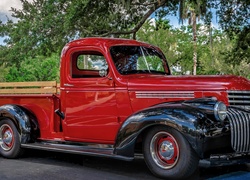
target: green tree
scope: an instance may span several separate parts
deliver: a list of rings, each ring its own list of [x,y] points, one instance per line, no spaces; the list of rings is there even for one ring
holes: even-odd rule
[[[250,1],[248,0],[222,0],[218,1],[214,0],[210,5],[217,9],[217,13],[219,17],[219,22],[222,28],[229,36],[235,43],[233,47],[230,52],[227,52],[227,56],[225,56],[225,60],[228,62],[232,63],[234,65],[239,65],[242,63],[250,64],[250,54],[249,50],[250,46],[250,18],[249,20],[250,14]]]
[[[25,0],[21,0],[23,7],[21,10],[19,10],[12,8],[12,16],[18,19],[18,22],[10,20],[5,24],[1,23],[2,34],[6,37],[5,41],[6,47],[0,54],[0,58],[6,61],[7,65],[11,65],[16,64],[18,69],[23,60],[29,58],[34,58],[38,55],[49,56],[54,52],[59,52],[59,49],[61,49],[65,43],[69,41],[69,37],[67,33],[63,30],[64,17],[63,15],[65,11],[63,1],[59,1],[62,2],[57,4],[57,1],[35,0],[32,2]]]
[[[164,54],[165,54],[168,61],[169,66],[172,67],[179,65],[183,68],[181,73],[185,73],[186,71],[190,71],[192,68],[192,64],[189,59],[192,59],[192,43],[191,38],[192,40],[192,33],[191,36],[189,30],[187,30],[188,28],[184,26],[180,29],[174,29],[168,24],[169,22],[166,18],[165,21],[162,19],[161,18],[160,22],[164,21],[163,24],[165,25],[156,27],[159,22],[155,22],[151,20],[148,20],[143,26],[137,34],[138,40],[144,41],[157,46],[160,47]],[[171,73],[176,74],[174,71]],[[169,28],[164,28],[166,27],[171,27]]]
[[[211,6],[217,9],[217,13],[219,17],[219,22],[223,30],[231,35],[237,34],[242,32],[243,27],[248,27],[250,24],[249,18],[250,16],[250,10],[249,12],[250,6],[250,1],[248,0],[221,0],[219,1],[216,0],[212,1]]]
[[[205,16],[207,11],[207,3],[206,1],[196,0],[190,0],[188,1],[182,0],[180,1],[179,10],[179,16],[180,22],[184,22],[182,21],[188,19],[188,22],[191,26],[192,24],[193,40],[193,75],[196,75],[197,59],[197,19],[200,19],[201,16]]]
[[[241,32],[233,37],[231,37],[231,40],[234,41],[233,47],[227,52],[225,52],[225,62],[230,63],[233,65],[238,65],[242,63],[250,64],[250,26],[248,27],[244,27]]]
[[[241,63],[237,65],[233,65],[232,63],[228,63],[224,61],[225,57],[228,54],[225,52],[230,52],[234,45],[236,40],[232,41],[224,31],[213,28],[211,34],[210,29],[205,27],[201,24],[197,24],[197,53],[198,55],[197,74],[204,74],[208,75],[215,74],[232,74],[244,76],[249,78],[249,66],[245,63]],[[163,51],[166,56],[170,67],[176,67],[178,64],[181,68],[181,72],[176,72],[172,70],[172,74],[186,74],[186,72],[191,71],[193,66],[191,59],[192,59],[193,46],[192,45],[192,26],[183,26],[180,28],[176,28],[170,27],[169,29],[162,26],[157,27],[157,21],[155,22],[152,20],[148,20],[138,32],[137,34],[138,40],[147,42],[155,45],[160,47]],[[211,38],[213,39],[213,45],[211,48],[210,41]],[[170,21],[166,20],[163,24],[166,24]],[[213,36],[210,38],[210,34]]]
[[[14,62],[19,66],[22,60],[28,57],[35,57],[38,55],[50,56],[51,53],[60,52],[63,46],[68,42],[79,37],[94,36],[116,36],[133,34],[134,38],[136,33],[150,15],[164,6],[164,11],[170,12],[176,7],[177,1],[157,0],[142,1],[140,0],[128,1],[114,0],[116,1],[102,0],[84,0],[78,1],[56,0],[34,0],[31,2],[27,0],[21,0],[22,4],[22,9],[20,10],[12,8],[12,16],[18,19],[18,21],[9,20],[6,24],[1,23],[0,28],[0,36],[6,37],[5,41],[7,48],[3,50],[4,58],[11,66]]]
[[[9,69],[8,73],[4,77],[7,82],[12,82],[33,81],[50,81],[55,80],[59,81],[59,63],[60,61],[57,55],[58,54],[52,54],[51,57],[38,56],[34,58],[28,58],[26,59],[21,63],[19,68],[18,68],[14,66],[10,68]]]
[[[3,65],[1,66],[0,67],[0,72],[1,70],[0,77],[0,82],[5,82],[6,80],[5,81],[5,76],[8,72],[9,69],[7,68]]]

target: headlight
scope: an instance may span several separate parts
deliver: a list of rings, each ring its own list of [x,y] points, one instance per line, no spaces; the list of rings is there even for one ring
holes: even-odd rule
[[[220,102],[217,102],[214,106],[214,114],[216,119],[220,121],[221,121],[225,120],[227,113],[227,109],[226,105],[222,102],[218,101]]]

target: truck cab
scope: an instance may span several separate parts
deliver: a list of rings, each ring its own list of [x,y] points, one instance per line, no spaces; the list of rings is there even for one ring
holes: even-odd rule
[[[94,142],[102,142],[110,144],[114,144],[117,133],[122,122],[135,111],[133,108],[139,109],[133,106],[132,108],[128,90],[128,78],[138,74],[148,75],[149,72],[155,75],[164,75],[170,72],[162,52],[138,42],[131,40],[125,45],[123,40],[113,40],[92,38],[70,43],[63,51],[61,65],[61,103],[62,111],[65,115],[63,122],[64,135],[66,140],[70,140]],[[154,60],[157,67],[148,67],[148,63],[149,57],[152,62]]]

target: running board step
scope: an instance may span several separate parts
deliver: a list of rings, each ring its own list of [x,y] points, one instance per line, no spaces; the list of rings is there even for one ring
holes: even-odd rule
[[[133,160],[135,158],[129,157],[127,157],[114,154],[114,150],[113,146],[109,145],[95,144],[83,144],[79,145],[63,144],[47,142],[34,142],[36,143],[21,144],[22,149],[23,148],[26,148],[35,149],[52,151],[68,153],[74,154],[87,155],[104,157],[108,157],[118,159],[129,161]]]

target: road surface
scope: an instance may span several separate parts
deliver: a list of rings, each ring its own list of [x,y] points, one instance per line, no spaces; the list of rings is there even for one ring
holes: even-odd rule
[[[83,156],[43,151],[33,150],[28,150],[26,154],[19,159],[6,159],[0,156],[0,179],[3,180],[53,180],[57,179],[64,180],[78,180],[76,179],[87,180],[127,180],[127,179],[134,180],[156,180],[158,179],[151,174],[144,162],[143,158],[137,158],[131,162],[126,162],[118,160],[105,158]],[[250,179],[249,167],[245,165],[238,165],[236,166],[232,166],[212,168],[204,168],[200,167],[194,175],[189,179],[205,179],[218,180],[222,179],[226,180],[235,179]]]

